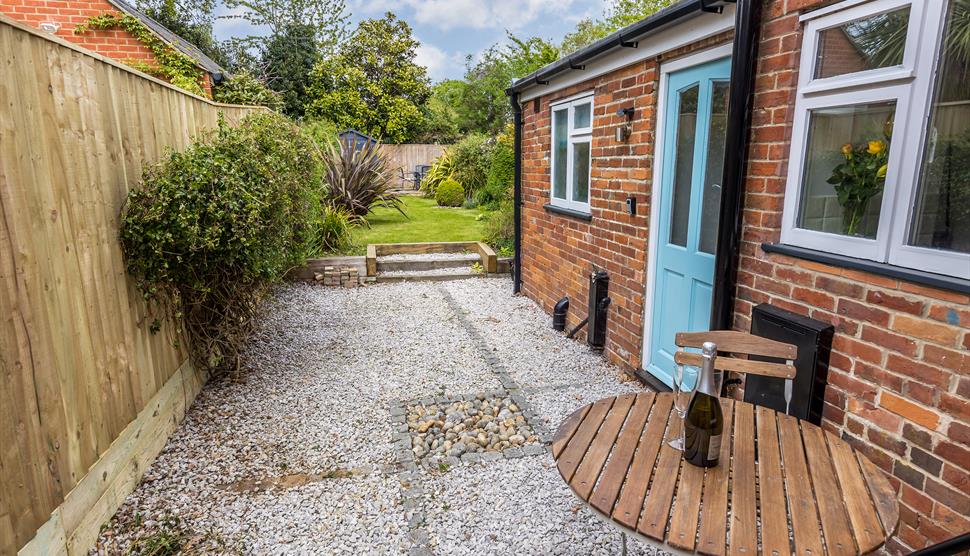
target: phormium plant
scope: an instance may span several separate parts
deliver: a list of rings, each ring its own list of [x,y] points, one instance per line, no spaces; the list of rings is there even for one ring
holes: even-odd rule
[[[402,200],[389,190],[393,177],[388,161],[378,144],[354,145],[348,142],[339,142],[339,145],[325,145],[323,172],[323,183],[326,188],[325,200],[334,206],[342,208],[357,222],[366,223],[366,216],[376,207],[381,206],[395,209],[404,214]]]
[[[218,129],[205,135],[183,153],[174,152],[160,162],[146,168],[140,188],[131,191],[123,214],[120,236],[128,270],[148,299],[162,303],[184,326],[190,340],[190,352],[196,365],[214,371],[236,371],[240,348],[252,326],[258,302],[269,284],[281,278],[289,268],[303,263],[320,243],[319,151],[313,142],[288,120],[276,114],[262,113],[246,117],[236,129],[220,122]]]

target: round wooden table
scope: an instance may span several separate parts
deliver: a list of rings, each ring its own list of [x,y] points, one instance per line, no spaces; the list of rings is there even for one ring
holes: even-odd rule
[[[728,399],[721,400],[725,422],[719,466],[705,469],[684,462],[681,453],[666,444],[680,432],[680,417],[672,410],[673,394],[641,393],[601,399],[574,412],[559,427],[551,449],[559,471],[571,489],[603,519],[653,545],[677,553],[769,555],[866,554],[882,546],[896,528],[899,517],[896,496],[882,471],[842,440],[816,426],[766,408]]]

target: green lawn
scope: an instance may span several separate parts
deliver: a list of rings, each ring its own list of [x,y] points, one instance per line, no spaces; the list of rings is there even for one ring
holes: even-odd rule
[[[370,227],[362,226],[354,231],[355,254],[365,255],[366,245],[372,243],[401,243],[443,241],[481,241],[485,220],[475,220],[482,212],[477,209],[449,208],[438,207],[434,199],[404,195],[406,217],[394,209],[378,208],[367,217]]]

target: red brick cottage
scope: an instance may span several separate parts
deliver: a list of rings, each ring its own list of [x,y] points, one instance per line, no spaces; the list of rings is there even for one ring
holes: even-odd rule
[[[134,36],[124,30],[100,30],[92,29],[80,34],[74,32],[76,27],[91,18],[108,13],[129,15],[136,18],[163,41],[195,62],[203,72],[202,88],[211,96],[212,86],[223,78],[225,70],[195,46],[177,35],[124,0],[0,0],[0,13],[39,29],[47,31],[102,55],[124,63],[138,62],[152,65],[156,62],[154,53]]]
[[[967,0],[778,0],[726,2],[685,0],[515,82],[510,89],[518,127],[516,288],[551,311],[559,298],[570,297],[569,329],[586,316],[590,272],[604,270],[610,277],[605,355],[655,387],[669,386],[674,332],[722,328],[751,329],[755,306],[768,305],[834,328],[821,413],[823,426],[842,435],[890,475],[902,506],[899,528],[886,549],[901,554],[970,531],[970,53]]]

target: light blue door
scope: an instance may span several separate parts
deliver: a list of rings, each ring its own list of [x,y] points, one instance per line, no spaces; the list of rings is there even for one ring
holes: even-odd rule
[[[712,296],[729,87],[730,58],[725,58],[668,74],[665,98],[660,181],[658,232],[655,253],[655,275],[652,302],[649,345],[645,369],[670,387],[674,370],[675,334],[682,331],[709,330]]]

